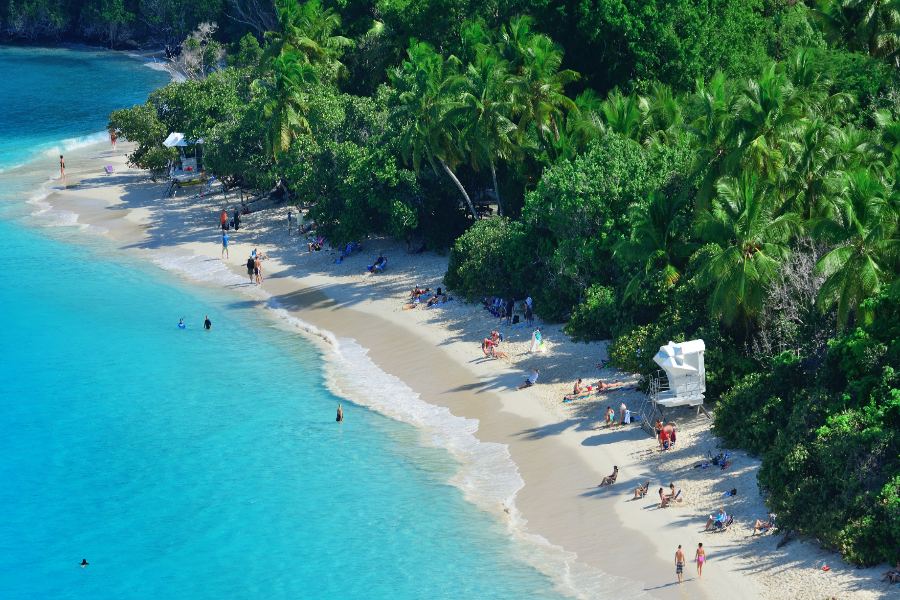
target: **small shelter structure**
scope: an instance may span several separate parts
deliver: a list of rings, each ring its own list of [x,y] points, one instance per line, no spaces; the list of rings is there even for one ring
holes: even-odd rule
[[[202,153],[203,139],[191,140],[187,139],[183,133],[173,132],[163,141],[163,146],[170,148],[178,148],[179,157],[170,165],[170,177],[174,183],[182,184],[202,181],[203,176]]]

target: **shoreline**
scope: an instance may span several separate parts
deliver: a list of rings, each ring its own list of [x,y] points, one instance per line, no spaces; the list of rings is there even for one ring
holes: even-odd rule
[[[480,442],[505,447],[524,484],[509,502],[492,510],[511,527],[539,537],[579,558],[564,564],[574,577],[619,598],[626,594],[657,598],[680,598],[683,590],[698,598],[823,598],[878,598],[892,590],[876,580],[882,569],[853,570],[834,555],[797,540],[775,555],[773,535],[748,538],[747,523],[765,515],[754,480],[759,461],[735,452],[735,468],[726,474],[697,471],[688,466],[715,443],[707,422],[679,417],[679,449],[665,456],[652,450],[655,442],[638,428],[608,430],[598,427],[602,408],[625,401],[634,408],[636,392],[615,392],[606,397],[565,405],[558,402],[576,377],[622,379],[624,375],[593,367],[605,354],[605,343],[575,344],[563,337],[560,326],[545,326],[548,352],[535,356],[523,355],[530,332],[523,327],[506,330],[505,348],[513,358],[510,363],[480,359],[479,341],[498,321],[479,308],[453,301],[441,309],[402,311],[402,296],[415,285],[439,286],[447,259],[433,254],[410,256],[390,240],[367,240],[365,253],[336,266],[333,252],[308,253],[300,238],[285,235],[287,206],[248,215],[241,230],[232,235],[230,268],[238,293],[249,288],[241,262],[255,245],[267,250],[265,295],[249,285],[255,304],[281,310],[339,338],[354,339],[383,372],[403,382],[428,405],[443,408],[477,427],[473,434]],[[81,182],[51,193],[43,202],[77,215],[77,222],[158,264],[196,282],[198,266],[208,269],[206,284],[221,287],[219,249],[216,213],[223,201],[216,197],[186,202],[181,198],[159,200],[164,185],[142,181],[142,173],[124,168],[124,145],[113,160],[93,147],[84,147],[69,166],[70,182],[82,177]],[[726,479],[742,492],[728,507],[740,520],[727,534],[698,533]],[[702,583],[694,580],[693,565],[687,565],[685,585],[675,583],[671,557],[680,542],[690,558],[698,540],[709,548],[710,562]],[[665,511],[654,509],[655,487],[670,479],[686,491],[686,502]],[[372,277],[362,275],[366,259],[381,252],[391,259],[387,273]],[[530,363],[541,365],[541,383],[526,391],[513,391]],[[611,488],[595,488],[614,463],[620,466],[620,480]],[[630,490],[649,479],[651,491],[645,500],[632,503]],[[455,484],[466,493],[467,485],[491,486],[492,481],[464,481],[469,474],[464,465]],[[116,174],[107,178],[98,174],[101,156],[116,165]],[[359,385],[331,373],[338,390]],[[814,565],[826,559],[833,570],[824,574]]]

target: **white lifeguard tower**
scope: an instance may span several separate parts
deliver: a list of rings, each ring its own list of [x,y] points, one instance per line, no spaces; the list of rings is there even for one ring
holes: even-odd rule
[[[662,368],[650,381],[648,401],[642,409],[641,413],[644,418],[642,425],[652,431],[653,423],[656,419],[664,420],[663,409],[685,406],[697,408],[697,413],[701,412],[710,417],[703,406],[705,397],[705,365],[704,360],[705,344],[703,340],[699,339],[679,343],[671,342],[661,347],[653,358],[654,362]]]

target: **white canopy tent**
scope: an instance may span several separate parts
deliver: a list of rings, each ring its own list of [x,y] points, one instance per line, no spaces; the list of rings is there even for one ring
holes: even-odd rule
[[[202,179],[202,165],[201,160],[203,139],[189,140],[182,132],[171,132],[163,142],[163,146],[170,148],[178,148],[179,158],[171,167],[170,171],[172,180],[183,183],[197,181]]]

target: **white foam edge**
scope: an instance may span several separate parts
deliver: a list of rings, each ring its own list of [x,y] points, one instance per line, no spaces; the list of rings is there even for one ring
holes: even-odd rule
[[[638,582],[624,577],[613,576],[579,561],[576,554],[552,543],[542,536],[528,531],[527,521],[516,507],[515,497],[525,484],[506,444],[482,441],[477,438],[478,420],[453,415],[448,408],[428,403],[402,380],[382,370],[368,355],[369,351],[353,339],[341,338],[293,315],[260,287],[248,284],[247,279],[231,271],[222,261],[210,261],[209,257],[170,251],[152,251],[152,260],[157,266],[196,282],[234,287],[259,302],[277,323],[303,335],[317,344],[323,350],[326,381],[334,394],[353,403],[373,410],[394,420],[414,426],[420,431],[423,445],[445,449],[460,466],[448,483],[460,489],[468,502],[496,516],[506,527],[508,533],[516,542],[517,558],[548,577],[560,593],[580,599],[615,598],[651,598]],[[367,381],[365,386],[357,385],[360,380]]]
[[[51,186],[57,180],[51,177],[46,180],[40,187],[29,196],[26,203],[35,207],[29,216],[40,221],[40,225],[46,227],[77,227],[81,229],[88,229],[90,225],[79,222],[79,216],[76,212],[56,207],[45,200],[51,195],[59,190]]]

